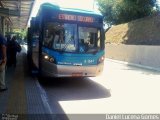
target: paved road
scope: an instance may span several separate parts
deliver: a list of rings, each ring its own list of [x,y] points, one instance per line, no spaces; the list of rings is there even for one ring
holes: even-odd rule
[[[53,113],[60,113],[73,114],[79,113],[77,114],[83,113],[87,114],[88,113],[93,114],[100,113],[104,114],[109,113],[160,113],[160,73],[155,71],[147,70],[127,65],[128,64],[122,64],[108,60],[105,60],[105,67],[104,71],[101,75],[97,77],[93,77],[82,79],[68,79],[48,80],[48,82],[40,84],[46,93],[50,107]]]

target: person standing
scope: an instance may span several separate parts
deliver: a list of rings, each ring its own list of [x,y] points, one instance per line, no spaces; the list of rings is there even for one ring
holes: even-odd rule
[[[12,66],[12,64],[15,68],[16,67],[17,59],[16,60],[17,52],[20,52],[21,51],[21,47],[17,41],[16,40],[16,36],[13,36],[9,43],[7,44],[7,48],[9,55],[8,55],[10,59],[9,61],[8,61],[10,65],[8,66]]]
[[[10,53],[9,46],[11,39],[11,35],[8,35],[7,38],[7,43],[6,44],[7,48],[6,53],[7,51],[7,60],[6,65],[8,69],[10,67],[12,62],[10,58]]]
[[[0,91],[4,91],[8,89],[7,88],[5,82],[5,71],[6,61],[7,60],[6,56],[7,58],[6,53],[6,40],[2,34],[0,34]]]

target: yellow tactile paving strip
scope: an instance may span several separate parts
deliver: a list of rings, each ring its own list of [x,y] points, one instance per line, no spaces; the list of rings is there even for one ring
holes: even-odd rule
[[[18,56],[17,59],[17,67],[14,69],[13,67],[7,68],[6,75],[6,83],[8,87],[8,90],[4,92],[0,93],[0,120],[4,117],[3,116],[7,118],[7,119],[14,118],[19,118],[16,120],[31,120],[29,119],[36,120],[42,119],[45,120],[50,120],[50,116],[51,117],[49,114],[51,113],[49,109],[44,102],[45,101],[43,95],[44,97],[43,93],[38,85],[39,84],[36,78],[32,78],[28,73],[28,66],[26,53],[21,52]]]
[[[6,109],[6,113],[15,114],[26,114],[27,112],[26,100],[25,87],[24,74],[24,70],[23,61],[24,57],[18,57],[17,62],[18,60],[17,64],[21,64],[22,65],[17,65],[17,66],[14,71],[12,78],[11,84],[9,90],[10,90],[7,104]],[[23,118],[24,120],[24,117]]]

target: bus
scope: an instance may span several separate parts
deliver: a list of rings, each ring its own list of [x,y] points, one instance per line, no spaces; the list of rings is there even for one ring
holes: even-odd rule
[[[45,3],[40,6],[40,8],[36,17],[32,18],[30,26],[28,29],[28,57],[31,68],[32,73],[37,73],[42,76],[57,77],[87,77],[96,76],[100,74],[103,70],[104,65],[105,51],[104,53],[105,46],[104,42],[105,40],[105,36],[103,26],[103,17],[101,14],[91,11],[83,10],[79,9],[63,8],[53,4]]]

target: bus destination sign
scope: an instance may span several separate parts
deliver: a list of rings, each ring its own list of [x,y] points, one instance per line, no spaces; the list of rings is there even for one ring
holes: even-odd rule
[[[81,16],[77,15],[79,16],[76,15],[64,14],[63,14],[59,14],[58,18],[62,20],[70,20],[75,21],[84,22],[93,23],[94,21],[93,17],[85,16]]]

